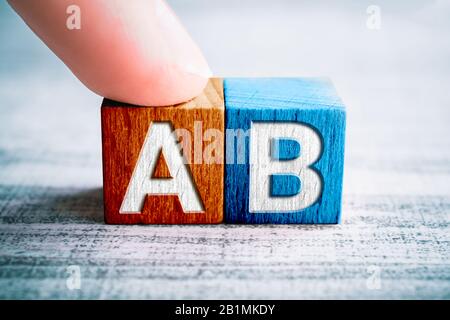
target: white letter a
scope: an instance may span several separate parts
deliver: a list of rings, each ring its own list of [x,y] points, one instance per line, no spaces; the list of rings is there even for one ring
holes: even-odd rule
[[[153,122],[150,126],[135,167],[120,209],[120,214],[126,214],[141,213],[146,195],[178,195],[182,207],[185,212],[203,212],[204,208],[195,184],[193,181],[187,166],[184,162],[182,154],[175,135],[169,122]],[[167,166],[173,179],[164,179],[152,178],[152,174],[156,166],[160,152],[164,154]]]

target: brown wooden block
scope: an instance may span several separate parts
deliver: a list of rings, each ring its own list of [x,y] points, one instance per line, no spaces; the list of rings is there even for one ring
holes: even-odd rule
[[[224,104],[222,79],[213,78],[209,81],[203,93],[189,102],[173,106],[163,107],[141,107],[104,99],[101,110],[103,159],[104,206],[106,223],[115,224],[208,224],[223,222],[224,154]]]

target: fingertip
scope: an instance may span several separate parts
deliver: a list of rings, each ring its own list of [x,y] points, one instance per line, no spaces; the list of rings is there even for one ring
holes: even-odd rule
[[[171,106],[186,102],[201,94],[208,82],[208,78],[196,75],[186,73],[172,76],[170,72],[161,75],[155,80],[155,73],[148,73],[147,79],[137,79],[132,74],[127,82],[119,85],[120,89],[118,88],[111,91],[107,91],[99,92],[99,94],[110,99],[129,103],[141,106],[152,106],[156,107]],[[118,87],[115,85],[105,87],[107,88]]]
[[[211,75],[208,65],[199,48],[164,1],[134,0],[132,6],[123,1],[59,0],[47,0],[46,10],[42,10],[40,1],[10,0],[10,3],[32,29],[87,87],[96,93],[108,98],[137,105],[156,106],[174,105],[191,99],[201,93]],[[80,29],[72,30],[66,28],[66,7],[74,4],[80,8]]]

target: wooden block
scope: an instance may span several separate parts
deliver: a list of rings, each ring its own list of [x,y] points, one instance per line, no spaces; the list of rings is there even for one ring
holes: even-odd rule
[[[208,224],[223,222],[223,198],[224,176],[223,152],[224,148],[224,114],[223,83],[222,79],[211,79],[201,95],[186,103],[167,107],[143,107],[126,104],[105,99],[101,107],[102,129],[104,197],[105,221],[111,224]]]
[[[303,78],[244,79],[224,79],[224,92],[226,104],[226,131],[225,218],[226,223],[336,223],[340,222],[344,153],[345,123],[345,110],[331,83],[323,79]]]

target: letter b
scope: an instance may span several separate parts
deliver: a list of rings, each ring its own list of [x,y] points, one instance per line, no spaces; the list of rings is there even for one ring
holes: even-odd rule
[[[257,214],[263,212],[293,212],[304,209],[314,204],[318,199],[321,193],[322,187],[321,177],[311,165],[319,159],[321,152],[321,140],[318,134],[312,128],[300,123],[252,122],[250,138],[250,170],[249,177],[250,181],[249,202],[249,212]],[[295,159],[282,160],[289,150],[280,149],[281,138],[290,138],[301,146],[301,153]],[[286,188],[289,184],[289,180],[298,176],[300,186],[298,192],[289,196],[284,196],[277,189]],[[283,181],[277,185],[275,184],[276,178]]]

